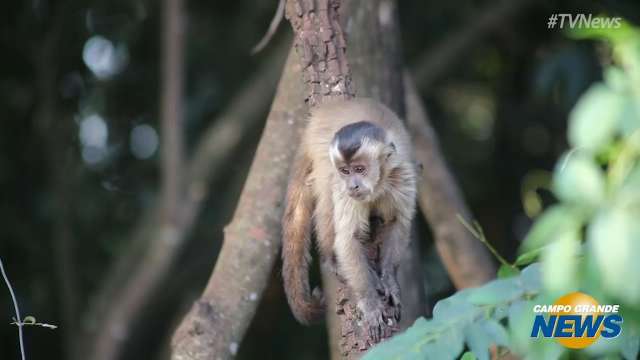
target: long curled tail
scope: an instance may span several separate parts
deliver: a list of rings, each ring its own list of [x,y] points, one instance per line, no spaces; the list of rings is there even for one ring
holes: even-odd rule
[[[308,270],[311,258],[310,253],[312,218],[314,204],[312,191],[307,179],[310,174],[312,164],[310,159],[300,152],[296,157],[286,196],[286,206],[282,222],[283,230],[283,249],[282,254],[284,287],[290,307],[294,315],[299,322],[306,325],[319,321],[323,318],[325,309],[323,297],[317,288],[311,295]]]

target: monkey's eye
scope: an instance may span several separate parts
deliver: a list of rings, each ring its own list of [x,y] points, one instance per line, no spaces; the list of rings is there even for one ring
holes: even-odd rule
[[[339,170],[342,174],[347,175],[351,174],[350,173],[349,169],[346,167],[342,167],[340,168],[339,169]]]
[[[354,169],[355,172],[360,174],[365,172],[365,170],[366,170],[364,166],[355,166]]]

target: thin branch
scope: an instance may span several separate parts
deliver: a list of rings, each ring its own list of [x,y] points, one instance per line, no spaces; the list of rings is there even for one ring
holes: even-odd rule
[[[161,115],[161,133],[163,141],[161,148],[162,170],[162,185],[161,192],[162,196],[163,222],[166,226],[176,226],[180,221],[180,208],[183,201],[184,192],[181,180],[182,175],[183,153],[182,117],[183,109],[182,100],[184,49],[182,0],[163,0],[163,21],[164,25],[162,39],[163,48],[162,55],[162,78]]]
[[[499,253],[489,242],[486,237],[482,228],[478,222],[474,220],[473,225],[468,223],[469,222],[459,214],[457,214],[457,218],[470,233],[488,248],[488,249],[493,255],[502,265],[517,269],[517,267],[509,262],[503,257]]]
[[[16,324],[18,327],[20,348],[21,354],[21,359],[26,360],[24,344],[23,335],[23,324],[21,320],[21,317],[18,304],[16,298],[15,294],[8,277],[6,274],[1,257],[0,260],[0,270],[6,284],[8,288],[13,302],[16,319]]]
[[[256,54],[264,49],[268,44],[272,38],[275,34],[284,16],[284,12],[285,0],[279,0],[277,9],[267,31],[263,37],[254,47],[251,51],[252,55]]]

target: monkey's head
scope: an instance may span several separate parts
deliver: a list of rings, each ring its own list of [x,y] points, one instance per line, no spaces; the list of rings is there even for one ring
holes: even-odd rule
[[[395,145],[391,142],[387,142],[387,135],[384,129],[367,121],[360,121],[345,126],[336,132],[330,147],[330,158],[337,172],[346,193],[355,200],[368,202],[376,199],[379,189],[378,185],[384,173],[384,169],[389,159],[395,151]]]

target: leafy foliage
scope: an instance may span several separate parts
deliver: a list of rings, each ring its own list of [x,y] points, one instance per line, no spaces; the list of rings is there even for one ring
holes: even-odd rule
[[[572,38],[603,38],[611,47],[614,62],[604,69],[604,81],[593,85],[580,99],[570,115],[568,137],[571,148],[559,161],[553,174],[552,189],[559,202],[541,214],[525,239],[515,263],[509,264],[497,255],[502,264],[497,279],[479,288],[463,290],[437,303],[431,320],[420,319],[404,333],[370,350],[363,359],[457,359],[466,347],[470,350],[461,355],[463,359],[489,359],[489,348],[494,344],[529,359],[556,359],[568,351],[551,339],[530,340],[533,304],[551,304],[556,297],[577,290],[584,291],[603,303],[620,304],[625,319],[622,334],[614,340],[600,341],[580,352],[582,357],[613,356],[636,360],[640,343],[640,261],[636,260],[640,252],[640,176],[640,32],[626,23],[619,29],[605,30],[589,29],[571,32]],[[465,223],[468,229],[484,243],[488,244],[478,226],[472,227]]]

